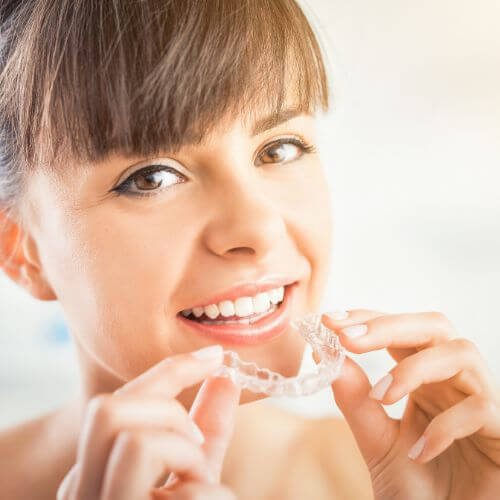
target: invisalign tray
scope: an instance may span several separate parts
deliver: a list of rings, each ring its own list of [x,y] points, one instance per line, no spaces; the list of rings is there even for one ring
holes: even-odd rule
[[[338,340],[338,336],[321,323],[321,314],[311,313],[290,323],[312,347],[319,356],[320,360],[316,367],[315,372],[293,377],[286,377],[268,369],[259,367],[256,363],[243,361],[234,351],[224,351],[224,364],[214,375],[228,377],[236,384],[255,393],[262,393],[272,396],[287,396],[296,397],[312,394],[326,387],[338,377],[345,358],[346,352]]]

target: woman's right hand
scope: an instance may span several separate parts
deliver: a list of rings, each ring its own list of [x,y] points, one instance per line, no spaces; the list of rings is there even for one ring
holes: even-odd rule
[[[210,353],[209,349],[176,355],[163,360],[113,393],[98,395],[89,402],[78,444],[77,459],[58,489],[57,500],[75,500],[202,499],[227,500],[235,498],[229,489],[219,484],[223,460],[233,431],[235,412],[239,402],[240,390],[228,378],[209,377],[222,363],[222,349],[218,346],[212,346],[211,356],[202,356]],[[181,391],[202,381],[206,379],[199,391],[189,413],[176,398]],[[166,482],[167,473],[172,473]]]

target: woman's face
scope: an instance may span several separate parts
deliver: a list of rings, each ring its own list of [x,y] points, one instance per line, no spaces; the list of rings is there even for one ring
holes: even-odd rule
[[[186,326],[179,317],[179,312],[199,304],[238,283],[258,281],[267,277],[286,277],[288,282],[297,282],[291,313],[293,318],[317,308],[327,280],[332,226],[329,194],[322,166],[316,153],[306,153],[292,141],[302,139],[316,147],[315,118],[308,115],[298,115],[264,131],[262,125],[254,136],[254,123],[237,121],[212,133],[202,144],[186,147],[173,156],[167,152],[151,159],[114,156],[101,164],[83,165],[57,173],[41,168],[29,181],[26,206],[30,233],[35,241],[44,277],[64,309],[69,327],[76,343],[85,382],[90,393],[108,391],[135,377],[162,359],[173,354],[194,350],[217,342],[260,365],[287,375],[296,374],[305,344],[294,331],[288,329],[280,336],[251,345],[235,345],[207,337]],[[183,393],[179,399],[188,405],[196,393],[194,388]],[[160,166],[155,174],[138,174],[145,166]],[[254,395],[243,393],[242,402],[256,399]],[[118,195],[115,188],[120,185],[129,191]],[[121,184],[134,173],[135,181]]]

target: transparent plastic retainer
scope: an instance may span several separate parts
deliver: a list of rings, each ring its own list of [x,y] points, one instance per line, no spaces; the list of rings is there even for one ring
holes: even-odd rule
[[[326,387],[338,377],[345,358],[346,352],[340,343],[337,335],[323,325],[321,321],[321,314],[310,313],[297,320],[291,322],[291,324],[311,346],[314,352],[318,354],[320,360],[314,372],[292,377],[286,377],[268,369],[259,367],[256,363],[243,361],[235,352],[224,350],[224,363],[215,374],[218,376],[227,377],[242,388],[257,393],[263,393],[269,396],[281,396],[298,397],[312,394],[321,390]]]

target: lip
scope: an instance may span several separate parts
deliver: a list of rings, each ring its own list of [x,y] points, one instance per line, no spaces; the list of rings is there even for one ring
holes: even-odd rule
[[[283,301],[279,307],[271,314],[251,324],[209,325],[186,319],[182,314],[178,314],[177,318],[190,329],[203,336],[219,343],[228,344],[236,346],[253,345],[273,339],[284,333],[289,325],[293,302],[298,284],[298,281],[285,287],[285,293]]]
[[[247,296],[251,297],[256,295],[259,293],[283,286],[289,285],[297,281],[296,277],[288,276],[269,276],[253,282],[239,283],[214,295],[200,303],[189,307],[190,310],[196,307],[204,307],[213,304],[217,304],[224,300],[229,300],[233,301],[240,297]]]

